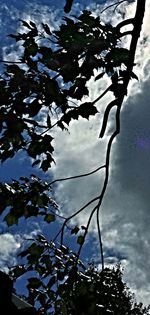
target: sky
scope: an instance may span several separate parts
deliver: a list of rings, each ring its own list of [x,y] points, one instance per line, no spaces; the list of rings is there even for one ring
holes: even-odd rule
[[[150,23],[149,19],[150,11],[150,2],[147,0],[146,12],[140,40],[139,41],[135,60],[136,64],[134,72],[140,77],[138,81],[132,80],[129,89],[129,93],[124,102],[121,115],[121,129],[120,134],[114,142],[111,154],[110,176],[106,194],[102,204],[101,213],[102,237],[106,264],[110,265],[120,260],[124,269],[124,279],[132,290],[136,293],[137,299],[145,304],[150,303],[150,235],[149,231],[150,213],[150,196],[149,192],[150,182],[150,108],[149,104],[150,72]],[[77,122],[72,122],[68,132],[62,131],[55,133],[55,155],[56,163],[47,175],[50,179],[70,176],[90,172],[104,163],[107,143],[114,126],[114,111],[112,112],[105,138],[101,140],[98,137],[101,125],[103,110],[111,95],[107,95],[103,101],[98,104],[99,113],[96,118],[91,118],[89,122],[82,119]],[[0,31],[1,37],[0,58],[17,58],[17,54],[12,41],[5,36],[10,33],[14,33],[20,28],[19,19],[31,20],[38,22],[50,23],[52,27],[57,27],[61,18],[65,1],[41,0],[35,1],[19,0],[0,0]],[[66,215],[78,209],[86,202],[98,194],[102,186],[104,175],[103,170],[83,179],[66,182],[62,182],[55,187],[55,198]],[[42,227],[39,222],[34,221],[32,227],[26,226],[24,233],[14,227],[10,230],[1,222],[0,227],[0,268],[4,268],[11,257],[18,251],[26,235],[36,235]],[[22,175],[22,168],[25,175],[29,175],[31,171],[30,161],[20,153],[16,158],[0,166],[0,181]],[[116,25],[121,19],[123,13],[125,17],[133,16],[135,11],[135,4],[131,0],[131,4],[124,3],[118,7],[115,12],[106,10],[103,14],[103,20],[110,20]],[[86,0],[82,1],[74,0],[73,12],[78,12],[86,7],[92,8],[96,15],[103,9],[103,1],[92,1]],[[92,79],[88,83],[90,91],[90,100],[95,99],[105,87],[108,79],[104,79],[100,84]],[[92,256],[99,265],[101,260],[97,255],[98,247],[96,227],[93,220],[90,232],[93,244]],[[84,224],[90,210],[89,208],[77,218],[75,222],[80,225]]]

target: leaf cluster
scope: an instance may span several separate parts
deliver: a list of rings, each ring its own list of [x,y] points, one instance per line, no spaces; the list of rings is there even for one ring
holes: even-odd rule
[[[122,314],[140,315],[145,314],[149,314],[149,307],[143,307],[142,303],[136,303],[134,297],[122,279],[122,272],[119,265],[111,269],[107,267],[102,271],[98,271],[92,263],[86,266],[79,260],[77,260],[76,254],[70,251],[68,247],[62,246],[58,247],[56,244],[48,242],[43,235],[39,235],[34,243],[26,250],[19,254],[23,260],[25,256],[28,262],[24,265],[19,265],[12,269],[11,275],[16,279],[25,273],[30,272],[27,285],[28,291],[27,301],[34,305],[38,305],[39,314],[56,315],[75,315],[79,314],[86,315],[100,315],[113,314],[117,315]],[[30,274],[34,271],[33,276]]]
[[[6,209],[10,211],[5,215],[4,219],[9,227],[14,224],[18,224],[19,218],[23,217],[26,219],[32,216],[37,216],[41,215],[45,221],[49,223],[55,221],[55,210],[59,208],[56,203],[53,199],[51,195],[51,191],[49,185],[36,176],[31,174],[30,178],[25,177],[21,177],[19,181],[14,180],[10,183],[0,183],[0,214]]]
[[[89,92],[86,84],[93,75],[97,81],[105,74],[109,75],[112,80],[116,72],[117,67],[121,68],[123,64],[126,68],[129,58],[129,50],[120,47],[120,32],[118,26],[114,27],[109,24],[103,24],[99,17],[92,16],[91,12],[85,10],[78,17],[74,16],[71,18],[65,17],[64,22],[60,25],[59,30],[52,31],[48,25],[43,23],[40,30],[34,22],[21,21],[26,31],[21,33],[8,35],[17,40],[23,48],[23,52],[19,63],[6,64],[6,69],[0,80],[0,129],[1,133],[0,148],[0,158],[1,162],[13,157],[19,150],[24,150],[33,160],[33,167],[38,165],[45,173],[51,166],[52,162],[54,162],[53,155],[54,148],[52,143],[53,139],[53,127],[56,126],[64,130],[68,126],[71,120],[82,118],[89,119],[91,115],[96,115],[97,111],[94,102],[83,102],[83,97],[88,96]],[[117,97],[121,87],[119,81],[123,76],[123,71],[121,75],[117,73],[118,78],[112,86],[112,91]],[[99,73],[95,76],[95,71]]]

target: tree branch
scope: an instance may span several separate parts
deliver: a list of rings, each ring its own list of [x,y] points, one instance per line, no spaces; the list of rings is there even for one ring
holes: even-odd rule
[[[98,236],[100,248],[101,259],[102,271],[104,270],[104,261],[103,246],[101,232],[100,223],[99,208],[98,206],[97,209],[97,213],[96,211],[97,216],[96,214],[97,224]]]
[[[93,105],[99,101],[108,91],[110,91],[113,85],[112,83],[104,92],[93,101],[92,102]]]
[[[10,64],[8,63],[13,64],[25,64],[25,62],[17,61],[10,61],[4,60],[0,60],[0,63],[6,63]]]
[[[64,178],[60,178],[53,181],[47,184],[50,186],[55,183],[57,182],[69,180],[79,178],[88,176],[93,174],[100,170],[100,169],[105,168],[105,165],[103,165],[94,170],[88,173],[83,174],[79,175],[72,176]]]
[[[112,108],[112,107],[117,105],[117,99],[116,99],[112,101],[108,104],[104,113],[104,116],[102,126],[100,133],[99,138],[102,138],[104,135],[106,129],[108,118],[110,111]]]
[[[88,228],[90,224],[92,218],[96,210],[97,210],[97,222],[99,237],[100,250],[102,259],[102,271],[104,267],[103,252],[100,228],[99,221],[100,209],[106,190],[108,184],[109,176],[110,157],[112,145],[114,140],[119,133],[120,131],[120,116],[121,108],[124,98],[126,94],[124,91],[126,91],[129,83],[134,64],[135,55],[138,38],[139,38],[145,10],[145,2],[147,1],[139,0],[137,2],[137,7],[134,22],[134,26],[130,47],[130,57],[129,62],[127,66],[127,74],[123,80],[123,85],[122,92],[118,99],[117,103],[116,118],[116,130],[111,136],[108,143],[107,148],[106,154],[105,173],[104,183],[99,197],[99,201],[97,205],[92,211],[89,218],[86,231],[85,230],[84,238],[84,240],[88,232]],[[103,130],[102,135],[104,131],[105,131],[107,118],[111,108],[113,106],[110,102],[110,105],[107,110],[103,127]],[[78,257],[79,257],[83,244],[81,244],[78,253]]]
[[[63,240],[64,230],[67,222],[69,221],[80,213],[91,204],[99,199],[99,195],[98,197],[96,197],[91,200],[82,207],[77,211],[68,217],[64,222],[61,229],[59,235],[61,232],[61,245],[63,244]]]
[[[101,14],[107,10],[108,9],[114,6],[116,6],[114,10],[118,7],[117,6],[126,1],[129,1],[127,0],[122,0],[118,2],[116,2],[108,6],[101,11]]]

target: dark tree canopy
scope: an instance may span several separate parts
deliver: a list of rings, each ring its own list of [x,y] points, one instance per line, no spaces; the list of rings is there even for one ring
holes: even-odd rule
[[[23,52],[19,62],[15,64],[6,64],[6,70],[0,81],[1,101],[0,99],[1,106],[0,110],[1,144],[0,158],[2,162],[9,158],[13,157],[19,150],[24,150],[34,160],[33,165],[39,165],[45,173],[53,161],[53,128],[57,126],[62,129],[67,128],[71,120],[78,120],[80,116],[88,120],[91,115],[96,115],[97,111],[96,104],[98,99],[91,102],[83,102],[82,98],[89,95],[89,91],[86,84],[94,74],[94,70],[98,70],[94,80],[100,80],[104,74],[108,74],[112,82],[109,88],[117,99],[122,88],[130,53],[128,49],[120,47],[121,39],[123,35],[120,30],[123,25],[118,24],[115,28],[109,24],[103,24],[99,17],[94,17],[90,11],[83,11],[81,15],[77,17],[65,17],[64,22],[60,26],[59,30],[52,32],[47,24],[42,24],[42,29],[38,30],[37,26],[31,20],[30,23],[23,21],[22,22],[26,32],[15,35],[9,34],[23,47]],[[135,77],[134,73],[130,74]]]
[[[50,169],[54,161],[54,130],[61,130],[68,129],[71,122],[83,118],[88,120],[98,113],[97,104],[109,90],[112,94],[112,100],[105,108],[100,135],[100,139],[104,136],[111,109],[116,105],[116,128],[109,140],[107,148],[105,164],[88,173],[54,180],[48,183],[33,173],[29,178],[24,176],[14,179],[8,183],[0,182],[0,211],[9,227],[19,223],[20,218],[25,218],[41,216],[47,224],[53,223],[57,217],[63,222],[59,231],[52,241],[47,241],[44,235],[40,235],[27,245],[19,255],[22,263],[10,269],[10,273],[15,280],[23,275],[27,276],[28,302],[36,306],[40,314],[55,315],[89,315],[112,314],[116,315],[125,314],[148,314],[149,309],[135,302],[133,296],[123,282],[120,266],[111,269],[104,267],[104,261],[99,218],[100,208],[107,187],[109,176],[110,154],[113,141],[120,131],[120,116],[121,108],[124,98],[127,94],[128,84],[131,79],[138,79],[133,71],[136,48],[142,25],[144,14],[145,0],[137,0],[135,18],[124,20],[116,26],[101,21],[101,17],[96,17],[89,11],[85,10],[78,16],[73,15],[64,17],[59,29],[52,31],[47,23],[38,26],[32,21],[21,21],[25,32],[8,35],[19,44],[22,50],[20,58],[17,62],[4,60],[5,69],[0,78],[0,159],[2,163],[16,155],[18,151],[23,151],[32,161],[32,167],[40,168],[45,173]],[[100,170],[105,169],[104,183],[101,193],[81,208],[68,217],[61,216],[58,211],[58,206],[53,197],[54,183],[61,181],[88,176]],[[80,254],[86,238],[91,221],[96,214],[102,266],[102,271],[97,270],[95,266],[88,266],[80,260]],[[110,84],[94,101],[89,101],[89,89],[87,83],[93,77],[95,81],[102,80],[103,76],[108,76]],[[68,225],[73,218],[78,215],[89,205],[93,206],[94,201],[98,203],[92,208],[87,224],[81,227]],[[64,236],[66,227],[70,230],[70,234],[75,236],[78,246],[78,251],[74,252],[64,244]],[[130,47],[125,49],[121,39],[129,35],[131,39]],[[67,0],[64,9],[65,13],[69,13],[72,7],[73,1]],[[123,32],[121,28],[127,25],[132,25],[132,30]]]

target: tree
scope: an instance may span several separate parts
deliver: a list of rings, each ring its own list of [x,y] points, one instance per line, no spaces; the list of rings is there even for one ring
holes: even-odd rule
[[[71,120],[77,120],[81,117],[87,119],[98,114],[97,104],[109,90],[112,94],[112,99],[105,109],[100,135],[100,139],[104,136],[111,108],[116,107],[116,128],[110,137],[107,148],[105,164],[88,173],[55,180],[48,183],[33,173],[29,178],[22,176],[19,180],[15,179],[9,183],[1,183],[0,210],[4,215],[4,219],[8,225],[18,224],[20,218],[27,218],[40,215],[48,224],[53,222],[59,216],[57,203],[53,200],[52,189],[55,182],[88,176],[102,169],[106,172],[101,193],[68,217],[60,216],[63,221],[60,231],[50,243],[41,235],[20,254],[21,258],[27,263],[13,268],[12,272],[14,279],[29,271],[37,276],[28,278],[29,302],[37,305],[44,314],[52,308],[50,314],[77,314],[77,303],[83,294],[88,301],[92,300],[92,309],[84,309],[82,314],[107,314],[108,300],[104,298],[103,292],[106,280],[104,276],[110,274],[109,280],[112,286],[111,290],[107,289],[108,296],[112,298],[112,305],[109,305],[110,311],[119,314],[125,308],[126,314],[133,314],[138,311],[140,315],[149,311],[141,306],[133,306],[130,296],[123,285],[119,269],[111,271],[104,267],[104,261],[100,225],[100,209],[106,190],[109,178],[110,155],[113,142],[120,131],[120,114],[124,98],[127,94],[128,83],[132,79],[138,79],[133,71],[136,48],[142,25],[146,1],[136,0],[135,18],[124,20],[116,26],[106,23],[102,23],[100,17],[94,17],[90,11],[85,10],[78,16],[65,16],[58,30],[52,31],[47,24],[42,23],[42,30],[33,22],[20,21],[26,30],[22,33],[8,35],[15,39],[24,50],[18,62],[4,60],[5,70],[0,79],[0,128],[1,132],[0,149],[0,158],[2,163],[9,158],[13,157],[18,151],[23,150],[32,160],[32,167],[38,167],[46,173],[54,162],[53,151],[54,128],[68,129]],[[102,268],[101,273],[84,267],[79,258],[94,214],[97,219],[97,226],[100,248]],[[72,253],[64,243],[65,230],[73,218],[78,215],[91,204],[91,212],[85,227],[70,226],[71,233],[77,236],[78,249],[76,253]],[[105,74],[110,78],[110,84],[102,94],[92,101],[84,101],[84,97],[88,98],[89,92],[86,84],[93,75],[96,81],[102,79]],[[112,291],[116,289],[115,298],[120,285],[123,302],[115,308],[112,295]],[[123,47],[122,40],[126,36],[132,36],[129,49]],[[69,13],[73,1],[66,1],[65,11]],[[131,25],[134,29],[122,32],[122,26]],[[97,306],[101,297],[103,310]],[[94,292],[100,292],[96,298]],[[59,245],[54,244],[59,239]],[[124,1],[119,1],[116,5]]]

